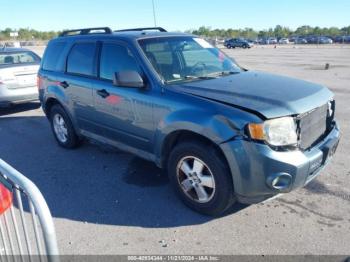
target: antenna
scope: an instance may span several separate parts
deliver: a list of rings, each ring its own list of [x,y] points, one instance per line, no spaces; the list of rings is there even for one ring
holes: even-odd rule
[[[155,10],[155,5],[154,0],[152,0],[153,14],[154,22],[154,26],[157,27],[156,15]]]

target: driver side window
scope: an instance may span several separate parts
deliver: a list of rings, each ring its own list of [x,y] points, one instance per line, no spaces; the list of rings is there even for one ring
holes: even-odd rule
[[[130,50],[126,47],[118,44],[112,43],[104,43],[102,46],[100,62],[100,78],[108,80],[113,80],[114,72],[129,71],[136,71],[140,73],[140,69],[135,59]]]

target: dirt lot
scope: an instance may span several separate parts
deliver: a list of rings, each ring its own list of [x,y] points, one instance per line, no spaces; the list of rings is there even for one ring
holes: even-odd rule
[[[342,130],[342,139],[337,153],[332,162],[323,172],[321,176],[304,188],[270,201],[256,205],[238,208],[229,215],[218,219],[213,219],[199,215],[184,207],[174,194],[166,178],[162,177],[159,170],[152,164],[122,152],[106,149],[86,143],[79,150],[67,151],[58,147],[53,138],[49,125],[42,112],[35,104],[20,106],[10,110],[2,110],[0,121],[0,157],[14,166],[35,182],[40,188],[47,200],[55,220],[58,236],[60,251],[65,254],[331,254],[349,254],[350,246],[350,110],[350,46],[312,46],[284,46],[275,48],[269,47],[259,47],[248,50],[223,50],[236,59],[243,67],[291,76],[319,83],[329,87],[335,94],[337,102],[337,117]],[[326,63],[330,64],[330,70],[323,70]],[[42,54],[42,48],[35,50]]]

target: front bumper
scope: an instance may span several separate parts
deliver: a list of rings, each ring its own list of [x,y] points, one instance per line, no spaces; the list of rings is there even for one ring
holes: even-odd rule
[[[236,195],[239,201],[243,203],[257,203],[278,194],[289,192],[297,188],[302,187],[314,179],[327,164],[335,152],[340,138],[340,133],[337,124],[334,124],[332,131],[321,141],[310,149],[305,151],[298,150],[292,151],[276,151],[272,149],[267,145],[245,140],[235,140],[222,144],[221,147],[228,161],[231,171]],[[281,175],[289,176],[290,180],[287,187],[279,188],[273,187],[273,179]]]

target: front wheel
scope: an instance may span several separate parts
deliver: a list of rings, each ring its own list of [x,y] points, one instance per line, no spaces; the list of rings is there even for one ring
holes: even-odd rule
[[[168,166],[169,178],[175,190],[184,203],[191,208],[203,214],[215,216],[222,214],[226,210],[235,202],[232,179],[227,165],[219,154],[216,149],[201,143],[186,142],[180,144],[174,148],[169,157]]]

